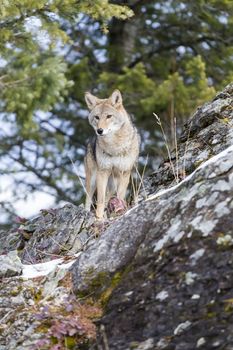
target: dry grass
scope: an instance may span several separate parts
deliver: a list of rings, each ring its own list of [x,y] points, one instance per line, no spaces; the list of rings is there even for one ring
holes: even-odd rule
[[[156,122],[159,126],[161,130],[163,137],[169,160],[170,166],[175,179],[176,183],[179,183],[178,164],[178,150],[177,141],[177,137],[175,136],[175,140],[176,156],[176,163],[175,167],[174,165],[171,158],[171,153],[170,148],[167,137],[164,130],[161,120],[156,113],[153,113],[156,119]],[[175,129],[175,134],[176,136],[176,131]]]
[[[171,158],[171,152],[170,148],[168,139],[164,130],[161,120],[157,114],[153,113],[156,119],[156,122],[159,126],[161,130],[163,138],[167,152],[171,169],[175,179],[176,183],[179,183],[180,179],[184,179],[186,176],[186,157],[188,149],[189,142],[190,136],[190,132],[192,124],[193,123],[190,123],[187,140],[185,143],[185,147],[184,151],[182,169],[179,169],[179,154],[178,150],[177,131],[177,121],[175,116],[173,114],[173,128],[172,135],[174,135],[174,139],[170,144],[174,144],[172,143],[174,142],[176,160],[174,165]]]
[[[148,162],[148,157],[147,155],[146,159],[142,172],[142,174],[141,175],[138,169],[138,165],[136,164],[134,167],[136,175],[135,179],[132,172],[131,175],[131,182],[133,194],[133,201],[136,205],[138,203],[138,199],[141,188],[142,188],[144,192],[145,198],[147,197],[146,192],[144,185],[144,182],[145,172]]]

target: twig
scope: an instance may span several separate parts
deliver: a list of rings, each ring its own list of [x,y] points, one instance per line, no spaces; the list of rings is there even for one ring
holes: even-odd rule
[[[42,253],[46,255],[56,257],[60,259],[68,258],[72,259],[76,259],[78,257],[74,255],[76,254],[68,255],[59,255],[55,254],[42,251],[38,249],[34,249],[40,253]],[[77,254],[80,253],[79,251]]]
[[[90,235],[83,244],[83,248],[92,238],[96,238],[96,234],[95,233],[91,235]]]
[[[188,144],[190,136],[191,128],[192,124],[192,120],[190,123],[188,134],[187,140],[185,144],[184,156],[183,165],[183,177],[186,177],[186,156],[188,148]]]
[[[176,173],[177,179],[179,179],[179,175],[178,164],[179,166],[178,162],[179,158],[178,151],[177,136],[177,125],[176,118],[174,115],[174,135],[175,145],[176,161]]]
[[[61,258],[64,256],[61,255],[50,253],[43,251],[39,249],[35,248],[36,251],[45,255],[51,256],[54,257]]]
[[[144,184],[144,180],[145,170],[147,166],[148,162],[148,154],[146,157],[146,161],[144,167],[143,166],[142,176],[140,173],[137,166],[135,166],[135,169],[138,176],[140,180],[139,186],[136,189],[136,197],[137,199],[141,188],[142,186],[143,188],[143,189],[146,196],[146,192]],[[136,201],[135,203],[137,203]]]
[[[51,236],[50,237],[54,243],[58,245],[61,249],[65,251],[69,251],[69,249],[59,243]]]
[[[14,309],[15,310],[10,310],[7,314],[6,313],[0,321],[0,323],[1,325],[4,321],[6,323],[13,313],[15,313],[16,310]]]
[[[160,126],[165,143],[165,147],[166,147],[169,159],[170,165],[172,169],[173,174],[177,184],[179,182],[179,178],[177,178],[175,169],[171,159],[171,155],[168,143],[167,138],[165,133],[160,119],[156,113],[153,113],[153,114],[155,117],[158,125]]]

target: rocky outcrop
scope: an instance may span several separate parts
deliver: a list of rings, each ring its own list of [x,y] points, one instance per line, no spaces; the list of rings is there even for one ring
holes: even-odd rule
[[[181,174],[185,162],[185,172],[191,174],[177,184],[170,164],[166,162],[146,183],[147,198],[120,219],[103,234],[97,243],[84,253],[73,267],[74,285],[77,293],[82,295],[93,293],[105,304],[105,313],[99,324],[99,336],[95,348],[105,349],[106,338],[110,349],[179,349],[189,350],[198,348],[209,349],[230,349],[233,345],[231,326],[233,318],[232,309],[232,289],[233,281],[232,268],[233,224],[232,220],[233,210],[233,88],[231,84],[211,102],[200,108],[188,122],[182,135],[178,150],[179,157],[177,163],[173,153],[173,166]]]
[[[230,84],[211,101],[198,108],[185,125],[178,143],[178,155],[174,149],[171,153],[172,168],[169,159],[162,163],[157,171],[149,176],[145,179],[144,188],[141,196],[145,197],[162,189],[175,184],[178,178],[178,182],[191,173],[201,164],[228,147],[232,145],[233,135],[233,84]]]
[[[7,234],[2,231],[0,233],[0,253],[6,253],[10,250],[18,249],[20,251],[23,262],[31,264],[43,261],[48,261],[60,255],[72,255],[86,248],[87,244],[100,233],[97,225],[94,225],[95,219],[93,214],[86,212],[82,206],[77,207],[71,204],[67,204],[61,208],[45,210],[41,208],[40,215],[29,221],[24,218],[17,218],[18,226],[10,230]]]
[[[85,211],[82,206],[78,207],[67,203],[63,208],[47,210],[42,210],[40,215],[30,221],[23,218],[18,218],[18,228],[11,229],[9,233],[1,234],[0,240],[2,244],[1,248],[4,255],[0,256],[0,342],[0,350],[34,350],[43,349],[56,350],[63,349],[78,343],[79,347],[95,338],[96,330],[93,320],[100,316],[101,310],[98,305],[90,305],[80,306],[79,300],[74,297],[69,268],[82,252],[86,250],[96,239],[101,231],[104,231],[106,225],[95,222],[94,215]]]
[[[186,350],[198,348],[202,342],[204,349],[223,348],[233,345],[232,326],[233,316],[232,309],[233,257],[232,253],[233,241],[233,146],[198,168],[192,175],[170,190],[150,197],[107,230],[97,243],[81,256],[74,267],[74,283],[76,291],[86,294],[93,292],[106,303],[104,316],[100,323],[100,329],[104,327],[110,349],[182,349]],[[103,341],[101,331],[98,342]]]
[[[186,125],[178,145],[178,150],[172,154],[172,167],[170,161],[165,161],[155,173],[145,180],[145,191],[139,204],[117,219],[100,223],[95,221],[93,215],[85,212],[83,208],[68,205],[60,209],[44,211],[35,220],[27,221],[21,219],[19,228],[12,231],[5,242],[2,233],[0,238],[4,243],[4,253],[17,247],[22,261],[22,276],[8,277],[4,273],[1,286],[0,331],[0,350],[59,349],[121,350],[134,349],[141,350],[164,349],[168,350],[219,349],[230,350],[233,346],[232,326],[233,318],[233,257],[232,253],[233,239],[233,84],[229,86],[212,101],[199,108]]]

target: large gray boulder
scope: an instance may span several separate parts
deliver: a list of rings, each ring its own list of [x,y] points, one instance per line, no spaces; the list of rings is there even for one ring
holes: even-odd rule
[[[97,326],[99,330],[97,340],[91,349],[106,349],[106,342],[109,349],[123,350],[132,349],[173,349],[177,350],[210,349],[233,349],[232,320],[233,253],[233,139],[232,135],[233,107],[233,89],[231,84],[212,102],[207,104],[197,111],[189,123],[189,148],[185,156],[188,166],[185,171],[191,174],[174,186],[174,177],[166,164],[160,168],[159,173],[152,176],[147,184],[148,197],[108,228],[96,243],[87,250],[73,266],[73,283],[78,296],[92,295],[104,305],[104,315]],[[179,149],[181,165],[185,138],[184,131]],[[162,184],[161,172],[165,174],[170,172],[170,176],[165,176]]]

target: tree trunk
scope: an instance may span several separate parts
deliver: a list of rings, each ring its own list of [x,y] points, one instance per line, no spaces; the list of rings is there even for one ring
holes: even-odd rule
[[[135,58],[134,56],[136,40],[138,36],[139,31],[141,22],[140,19],[141,8],[145,0],[124,0],[123,4],[131,8],[134,12],[134,16],[126,21],[119,20],[114,18],[111,22],[109,28],[109,70],[113,72],[120,72],[124,66],[128,66]],[[122,4],[122,0],[118,3]]]

